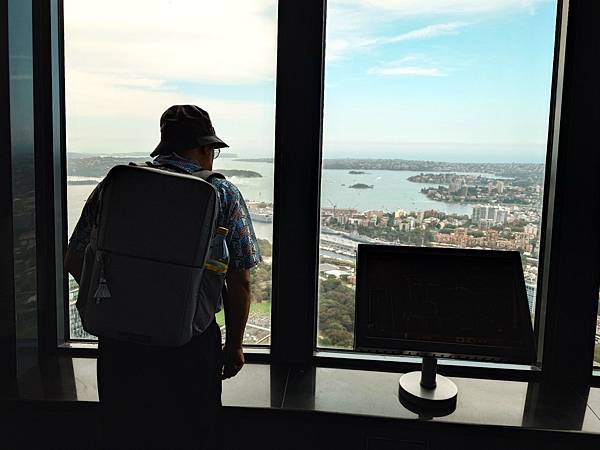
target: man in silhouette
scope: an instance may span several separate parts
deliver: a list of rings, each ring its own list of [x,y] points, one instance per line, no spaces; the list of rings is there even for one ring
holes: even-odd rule
[[[222,178],[213,177],[209,181],[216,189],[219,200],[217,224],[229,230],[226,240],[230,256],[229,268],[226,276],[227,292],[223,299],[225,312],[226,332],[225,346],[221,347],[221,332],[215,320],[202,334],[194,335],[189,344],[174,348],[157,347],[123,342],[99,336],[97,371],[98,386],[106,445],[111,448],[179,448],[190,444],[194,448],[217,448],[221,437],[217,434],[221,401],[221,381],[237,374],[244,364],[242,343],[250,305],[250,269],[261,261],[258,244],[244,199],[235,185]],[[207,112],[193,105],[176,105],[167,109],[160,118],[161,141],[151,155],[156,158],[151,163],[160,169],[191,174],[201,169],[212,170],[213,161],[227,144],[217,137]],[[98,206],[98,196],[102,187],[101,182],[87,200],[69,243],[65,260],[65,267],[79,284],[85,249],[90,240],[90,234]]]

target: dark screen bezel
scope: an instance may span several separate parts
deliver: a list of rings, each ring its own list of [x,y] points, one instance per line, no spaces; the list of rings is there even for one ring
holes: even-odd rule
[[[355,350],[363,352],[398,354],[430,354],[441,357],[524,364],[532,364],[535,360],[535,343],[533,329],[530,318],[522,266],[519,252],[471,249],[416,247],[386,245],[358,244],[355,319]],[[392,254],[407,257],[414,256],[435,258],[441,256],[461,258],[475,257],[479,260],[493,260],[495,264],[503,260],[510,264],[514,272],[514,282],[515,294],[524,300],[517,302],[517,312],[524,344],[522,347],[508,346],[493,347],[473,344],[456,344],[375,337],[369,336],[367,331],[368,311],[367,278],[368,271],[360,270],[369,265],[369,258]]]

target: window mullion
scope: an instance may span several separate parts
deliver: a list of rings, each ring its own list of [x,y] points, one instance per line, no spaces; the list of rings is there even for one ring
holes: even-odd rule
[[[324,54],[324,26],[325,0],[312,0],[300,2],[279,2],[276,105],[275,203],[274,224],[272,338],[272,355],[274,363],[307,364],[312,361],[314,347],[316,315],[321,157],[322,106]]]

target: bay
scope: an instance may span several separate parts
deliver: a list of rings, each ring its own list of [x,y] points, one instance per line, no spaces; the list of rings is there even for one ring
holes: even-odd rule
[[[450,214],[464,214],[471,215],[473,205],[449,204],[431,200],[419,191],[423,188],[430,185],[410,182],[407,178],[422,173],[418,171],[404,171],[370,170],[362,174],[350,174],[348,170],[324,169],[322,173],[321,196],[321,206],[327,208],[354,208],[360,211],[379,209],[391,212],[400,209],[407,211],[419,211],[434,209]],[[242,169],[255,171],[262,174],[263,178],[246,178],[232,177],[231,181],[237,185],[247,200],[273,202],[273,164],[260,162],[238,162],[234,160],[216,160],[215,162],[215,170],[224,169]],[[357,183],[363,183],[369,185],[373,185],[373,189],[355,189],[348,187]]]
[[[421,188],[430,185],[410,182],[407,178],[422,172],[407,171],[366,170],[364,174],[351,174],[346,170],[324,169],[322,175],[321,198],[321,206],[327,208],[354,208],[359,211],[374,210],[382,210],[391,212],[401,209],[408,211],[420,211],[433,209],[450,214],[471,215],[473,205],[443,203],[430,200],[420,192]],[[229,159],[216,159],[214,170],[229,169],[252,170],[260,173],[262,178],[231,177],[230,179],[240,190],[247,201],[273,202],[273,192],[274,180],[272,163],[258,162],[242,162]],[[95,186],[91,185],[67,185],[68,231],[70,236],[86,200]],[[254,227],[258,237],[272,241],[272,224],[254,221]],[[373,185],[373,189],[355,189],[348,187],[357,183]],[[276,207],[293,207],[293,205],[276,205]],[[69,180],[81,179],[81,177],[69,177]],[[93,178],[99,181],[102,178]]]

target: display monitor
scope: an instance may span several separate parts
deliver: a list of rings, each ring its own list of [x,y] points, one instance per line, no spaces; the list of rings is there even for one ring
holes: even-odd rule
[[[407,353],[514,363],[533,364],[535,359],[534,338],[519,252],[438,248],[423,248],[399,246],[360,244],[358,248],[355,323],[355,348],[360,351],[394,353]]]

